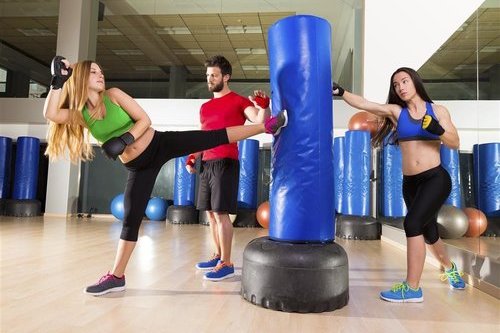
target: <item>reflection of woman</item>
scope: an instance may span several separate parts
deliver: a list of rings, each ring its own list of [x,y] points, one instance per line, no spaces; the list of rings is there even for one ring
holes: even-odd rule
[[[394,129],[402,152],[403,185],[403,195],[408,211],[404,223],[404,227],[407,239],[407,276],[404,282],[396,284],[389,290],[381,292],[380,297],[385,300],[393,302],[423,302],[423,293],[419,285],[424,265],[426,253],[425,243],[429,244],[429,248],[445,269],[445,275],[453,289],[464,289],[465,285],[455,264],[450,261],[442,241],[439,237],[436,218],[438,211],[451,192],[451,179],[446,170],[441,166],[440,153],[441,142],[452,149],[459,149],[459,137],[448,112],[444,106],[433,104],[424,88],[422,80],[415,70],[408,68],[399,68],[391,77],[388,104],[379,104],[368,101],[362,97],[348,92],[334,83],[333,88],[333,95],[342,96],[345,101],[352,106],[385,118],[384,124],[373,139],[375,145],[379,145],[387,134]]]
[[[85,293],[100,295],[114,291],[125,290],[124,272],[137,241],[140,224],[157,175],[163,164],[172,158],[208,149],[219,145],[237,141],[264,132],[274,134],[286,125],[286,111],[270,118],[263,124],[230,127],[211,131],[160,132],[153,130],[149,117],[134,99],[116,87],[106,91],[103,72],[97,63],[90,61],[83,61],[71,66],[67,60],[57,55],[53,60],[51,89],[45,102],[44,115],[50,122],[47,153],[52,158],[63,155],[67,147],[71,161],[92,159],[93,155],[85,128],[101,143],[104,154],[113,160],[119,157],[129,171],[124,197],[124,215],[123,226],[113,269],[101,278],[98,283],[86,288]]]

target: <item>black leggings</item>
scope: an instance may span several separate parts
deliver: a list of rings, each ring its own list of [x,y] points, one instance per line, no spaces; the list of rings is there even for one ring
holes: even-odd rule
[[[124,195],[124,219],[120,238],[129,241],[137,241],[139,229],[151,194],[158,174],[162,166],[170,159],[183,156],[215,147],[219,145],[229,143],[226,129],[206,131],[173,131],[161,132],[155,131],[153,139],[147,148],[135,159],[125,164],[129,172]]]
[[[437,223],[437,213],[451,192],[451,179],[447,171],[441,165],[416,175],[408,176],[403,176],[403,195],[408,211],[404,221],[404,226],[406,237],[411,237],[423,235],[426,243],[433,244],[439,239],[439,235]]]

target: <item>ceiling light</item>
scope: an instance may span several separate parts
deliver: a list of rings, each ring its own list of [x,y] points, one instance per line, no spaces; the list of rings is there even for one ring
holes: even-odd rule
[[[269,66],[265,65],[243,65],[242,68],[245,71],[269,71]]]
[[[142,51],[138,49],[114,49],[112,50],[111,50],[115,55],[124,56],[143,55],[144,55],[143,51]]]
[[[483,47],[480,51],[481,52],[494,53],[500,51],[500,46],[487,46]]]
[[[203,55],[204,53],[202,49],[198,49],[194,48],[196,49],[175,49],[173,50],[174,54],[183,55],[187,54],[194,55]]]
[[[99,28],[97,34],[98,35],[123,35],[118,29],[112,28]]]
[[[243,55],[251,55],[249,54],[256,55],[262,55],[266,54],[266,50],[262,48],[235,48],[235,50],[236,54]]]
[[[155,30],[156,34],[160,35],[164,34],[173,35],[189,35],[191,34],[190,30],[186,27],[161,27],[159,28],[155,28]]]
[[[227,25],[229,26],[225,26],[226,33],[229,34],[242,34],[246,33],[249,34],[262,33],[262,30],[260,26],[250,26],[244,25],[240,26],[234,25]]]
[[[51,31],[47,29],[38,29],[34,28],[36,29],[18,29],[16,30],[27,36],[56,36],[56,34]]]
[[[138,71],[162,71],[160,70],[162,69],[157,66],[134,66],[133,68]]]

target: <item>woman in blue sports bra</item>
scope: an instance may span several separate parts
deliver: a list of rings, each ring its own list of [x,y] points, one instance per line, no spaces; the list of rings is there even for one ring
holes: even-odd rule
[[[407,242],[407,265],[408,269],[406,279],[401,283],[397,283],[390,289],[380,293],[381,299],[392,302],[423,302],[423,294],[420,282],[426,255],[426,245],[443,266],[451,288],[456,289],[465,289],[465,284],[455,264],[451,261],[439,236],[437,224],[437,213],[451,192],[451,179],[446,170],[441,166],[440,153],[441,143],[452,149],[458,149],[460,144],[457,131],[451,120],[448,110],[443,106],[434,104],[425,90],[422,80],[416,71],[410,68],[404,67],[396,70],[391,77],[388,104],[380,104],[371,102],[362,97],[346,91],[334,82],[331,94],[342,97],[347,103],[355,108],[365,110],[384,119],[384,123],[372,139],[372,145],[377,146],[382,144],[385,137],[391,134],[391,141],[399,144],[402,156],[403,182],[403,195],[408,211],[404,221],[404,226]]]
[[[96,283],[86,288],[83,292],[96,296],[112,292],[125,290],[125,270],[136,244],[140,225],[157,176],[162,166],[171,158],[183,156],[241,140],[260,133],[278,134],[287,123],[286,111],[279,112],[275,117],[268,118],[264,124],[237,126],[208,131],[155,131],[151,126],[151,119],[134,99],[118,88],[105,89],[105,81],[103,72],[98,64],[88,60],[72,65],[63,57],[57,55],[51,62],[52,81],[51,88],[44,104],[44,117],[49,120],[48,144],[46,154],[50,156],[51,160],[64,155],[68,150],[71,161],[86,160],[92,159],[93,153],[88,136],[88,131],[100,142],[103,152],[108,158],[115,159],[119,158],[128,170],[128,179],[125,187],[124,200],[124,216],[120,238],[113,268]]]

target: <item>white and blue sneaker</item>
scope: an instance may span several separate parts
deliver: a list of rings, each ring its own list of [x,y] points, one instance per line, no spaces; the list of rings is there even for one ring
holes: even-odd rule
[[[465,289],[465,283],[463,279],[462,280],[463,272],[458,271],[456,264],[452,261],[452,268],[451,268],[440,275],[441,281],[446,281],[447,279],[450,285],[450,288],[455,289],[461,290]]]
[[[220,260],[220,255],[218,254],[213,254],[213,255],[209,260],[200,262],[196,264],[195,268],[202,270],[212,270],[216,267]]]
[[[395,284],[390,290],[380,292],[380,298],[386,301],[400,303],[418,303],[423,302],[423,293],[421,288],[414,289],[409,286],[405,280],[404,282]]]
[[[204,275],[204,279],[212,281],[219,281],[225,279],[230,278],[234,276],[234,268],[233,264],[228,263],[230,264],[220,261],[217,265],[213,270],[209,272]]]

